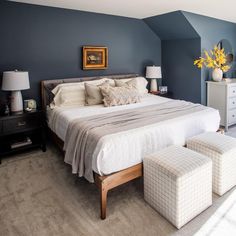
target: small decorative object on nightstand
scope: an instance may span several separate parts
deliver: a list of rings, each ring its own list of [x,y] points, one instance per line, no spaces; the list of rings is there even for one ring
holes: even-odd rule
[[[30,88],[29,81],[29,77],[28,72],[20,71],[14,70],[16,71],[9,71],[3,72],[2,89],[2,90],[7,91],[12,91],[11,100],[11,112],[19,112],[23,111],[23,102],[22,97],[21,90],[29,89]]]
[[[160,93],[167,93],[168,91],[168,86],[159,86],[159,89]]]
[[[146,69],[146,77],[147,79],[151,79],[151,83],[150,90],[152,92],[157,92],[158,90],[157,86],[157,82],[156,79],[160,79],[162,78],[161,67],[157,66],[147,66]]]
[[[169,92],[162,92],[158,91],[156,92],[150,92],[151,94],[156,95],[163,97],[169,98],[173,98],[173,93],[168,91]]]
[[[37,104],[35,100],[33,99],[27,99],[29,100],[24,100],[24,110],[27,111],[33,111],[37,109]]]
[[[22,151],[33,148],[40,147],[45,153],[46,149],[45,124],[44,123],[43,112],[34,110],[36,111],[26,112],[19,114],[12,114],[8,116],[0,116],[0,163],[2,158],[2,157]]]

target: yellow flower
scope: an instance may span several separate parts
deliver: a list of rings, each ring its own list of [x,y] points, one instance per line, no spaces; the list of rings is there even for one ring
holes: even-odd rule
[[[202,68],[204,66],[208,67],[206,68],[211,68],[215,69],[216,68],[220,68],[223,72],[227,72],[230,68],[229,64],[228,66],[227,64],[227,60],[224,48],[220,49],[216,46],[214,46],[214,49],[210,51],[210,56],[209,54],[205,49],[204,53],[205,57],[201,57],[198,59],[194,61],[194,66],[195,64],[198,68]]]
[[[207,65],[208,68],[214,68],[214,63],[213,62],[209,62]]]
[[[221,68],[223,72],[227,72],[230,68],[230,66],[226,65],[225,66],[221,66],[223,67]]]

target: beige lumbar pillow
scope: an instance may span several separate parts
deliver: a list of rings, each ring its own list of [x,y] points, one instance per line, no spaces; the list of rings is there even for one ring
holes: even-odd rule
[[[109,85],[109,81],[107,80],[101,84],[95,85],[96,84],[87,83],[87,82],[83,85],[85,85],[85,99],[86,105],[95,105],[102,104],[103,102],[103,97],[100,90],[100,86],[103,86],[107,84]]]
[[[131,86],[115,87],[113,87],[108,84],[107,84],[103,86],[100,86],[100,90],[104,98],[103,97],[104,106],[107,107],[113,106],[124,105],[129,104],[136,103],[140,102],[140,96],[141,98],[139,91],[135,88]]]
[[[120,80],[115,80],[115,84],[117,87],[121,87],[128,86],[136,88],[140,93],[142,95],[146,94],[148,91],[146,87],[148,83],[147,80],[143,77],[137,77],[133,78],[127,81],[126,79],[126,81]]]

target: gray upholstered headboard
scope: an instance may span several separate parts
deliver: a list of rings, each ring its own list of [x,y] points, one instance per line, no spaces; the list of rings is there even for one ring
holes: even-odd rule
[[[48,106],[53,97],[53,95],[51,92],[58,84],[67,83],[71,83],[87,81],[96,80],[103,78],[120,79],[130,78],[140,76],[137,74],[124,74],[122,75],[118,75],[100,76],[87,77],[71,78],[63,79],[51,80],[47,80],[41,81],[41,90],[42,106],[43,110],[46,110],[47,104]]]

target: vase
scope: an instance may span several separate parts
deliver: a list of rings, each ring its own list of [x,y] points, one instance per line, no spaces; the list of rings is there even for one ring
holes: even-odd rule
[[[223,77],[223,71],[221,69],[217,68],[215,68],[212,72],[212,79],[217,82],[222,81]]]

